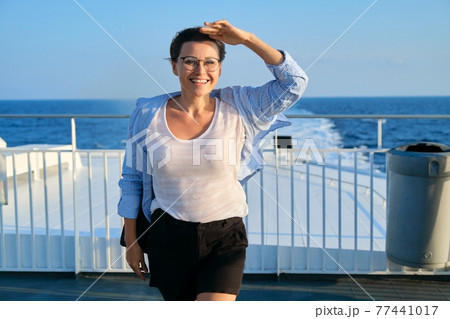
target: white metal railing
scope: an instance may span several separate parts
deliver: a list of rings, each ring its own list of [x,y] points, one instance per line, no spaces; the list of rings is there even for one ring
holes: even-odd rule
[[[385,211],[386,199],[384,174],[376,171],[374,164],[374,154],[385,154],[386,149],[318,149],[327,165],[321,165],[310,159],[294,163],[293,158],[300,158],[301,148],[280,151],[275,146],[265,150],[267,164],[264,170],[252,178],[245,187],[251,213],[245,218],[250,243],[245,271],[249,273],[281,272],[302,273],[375,273],[394,274],[418,271],[387,262],[384,251]],[[7,179],[9,200],[7,206],[0,206],[0,271],[129,271],[119,239],[122,221],[115,212],[120,193],[117,184],[121,174],[124,150],[77,150],[76,145],[75,118],[104,118],[109,116],[93,115],[67,115],[61,116],[29,115],[24,117],[69,117],[72,123],[72,144],[66,149],[32,149],[21,147],[0,149],[0,153],[9,158],[11,173]],[[367,118],[367,115],[336,116],[328,115],[305,115],[301,118],[325,117],[330,118]],[[403,116],[388,116],[390,118],[417,118],[417,115]],[[450,116],[433,115],[428,117],[450,119]],[[423,273],[448,274],[448,270]],[[382,144],[379,124],[379,145]],[[123,118],[128,116],[110,116],[114,118]],[[385,116],[369,116],[381,119]]]
[[[276,163],[266,165],[263,173],[248,182],[247,193],[250,202],[254,203],[248,190],[251,186],[259,192],[260,204],[254,211],[260,212],[259,246],[261,259],[260,264],[263,271],[268,263],[263,251],[269,246],[276,246],[276,272],[318,272],[322,273],[361,272],[362,263],[357,261],[358,252],[366,254],[369,259],[362,273],[385,272],[388,268],[384,255],[385,208],[386,203],[384,174],[375,173],[373,159],[374,153],[383,153],[387,150],[319,150],[324,158],[331,154],[337,154],[337,165],[318,165],[309,160],[299,166],[289,163],[283,166]],[[361,169],[358,163],[358,154],[369,153],[369,168]],[[363,234],[358,229],[362,209],[365,209],[367,229]],[[353,166],[344,168],[342,164],[342,154],[350,154],[353,158]],[[304,266],[299,266],[295,259],[296,250],[302,256]],[[247,217],[247,226],[252,240],[252,224]],[[377,265],[370,259],[382,257],[381,265]],[[347,264],[343,266],[342,258],[353,260],[352,265]],[[342,199],[345,193],[353,197],[351,201]],[[276,220],[269,226],[271,215],[276,216]],[[274,236],[267,227],[277,228]],[[350,202],[353,206],[344,208],[342,204]],[[365,197],[366,204],[361,204],[359,197]],[[290,247],[292,251],[281,250],[286,246]],[[374,218],[381,219],[375,227]],[[291,261],[283,264],[282,260],[287,258]],[[293,149],[288,152],[300,152],[300,149]],[[375,216],[376,211],[381,212],[382,216]],[[377,228],[382,230],[383,234],[377,234]],[[286,235],[286,220],[289,224]],[[327,223],[336,229],[330,230]],[[304,243],[298,243],[299,236]],[[377,188],[373,183],[377,179]],[[272,182],[272,188],[266,184]],[[284,227],[281,219],[285,218]],[[305,183],[297,183],[303,179]],[[339,255],[346,252],[345,257]],[[267,215],[266,210],[271,211]],[[351,223],[352,227],[347,227]]]
[[[123,161],[124,150],[85,150],[81,151],[63,150],[41,150],[22,148],[0,149],[0,153],[6,156],[12,168],[12,173],[8,180],[8,205],[0,206],[0,226],[1,240],[0,249],[1,253],[0,270],[59,271],[78,271],[106,268],[111,262],[100,264],[98,260],[111,260],[111,248],[118,240],[118,232],[121,226],[121,219],[116,215],[115,207],[119,196],[117,182],[122,171],[119,163]],[[38,167],[32,165],[32,159],[40,158],[42,166]],[[27,173],[17,174],[18,166],[26,166]],[[56,165],[48,165],[49,161],[52,157],[57,159]],[[110,169],[115,165],[115,170]]]

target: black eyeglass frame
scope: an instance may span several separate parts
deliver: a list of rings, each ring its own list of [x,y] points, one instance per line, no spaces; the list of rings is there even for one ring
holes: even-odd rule
[[[200,61],[203,62],[203,66],[206,70],[206,63],[207,61],[212,59],[217,61],[218,62],[217,67],[213,70],[209,70],[209,72],[213,72],[217,70],[218,69],[220,64],[222,61],[219,59],[214,57],[210,57],[205,60],[202,60],[197,58],[193,56],[186,56],[182,57],[178,57],[177,60],[182,60],[185,66],[187,66],[189,65],[185,63],[185,59],[190,58],[195,60],[196,61],[195,65],[196,64],[192,70],[196,70],[200,65]]]

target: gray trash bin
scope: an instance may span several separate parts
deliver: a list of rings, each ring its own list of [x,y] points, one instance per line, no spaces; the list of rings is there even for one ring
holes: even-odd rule
[[[450,233],[450,147],[440,144],[423,142],[415,144],[401,146],[388,151],[386,159],[387,163],[387,220],[386,249],[387,257],[395,263],[416,268],[424,268],[435,269],[449,267]]]

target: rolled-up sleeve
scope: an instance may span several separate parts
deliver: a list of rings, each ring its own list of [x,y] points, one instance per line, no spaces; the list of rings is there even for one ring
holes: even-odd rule
[[[142,176],[142,172],[136,171],[135,158],[135,152],[133,149],[134,124],[139,110],[135,108],[135,111],[131,114],[128,132],[127,145],[124,160],[122,167],[122,178],[120,179],[118,184],[121,191],[121,196],[118,205],[118,214],[123,217],[132,219],[136,219],[142,202],[143,187]]]
[[[278,65],[272,65],[266,64],[267,68],[271,71],[275,79],[260,87],[253,89],[256,92],[249,92],[249,95],[252,99],[252,111],[257,115],[257,119],[264,122],[271,122],[274,116],[285,111],[297,102],[303,94],[306,88],[308,81],[308,77],[301,67],[297,64],[287,52],[281,51],[284,56],[284,61]]]
[[[246,134],[243,150],[241,156],[241,170],[239,174],[239,181],[244,182],[264,166],[263,156],[259,146],[260,141],[267,136],[267,134],[279,128],[289,125],[291,124],[281,113],[285,111],[296,103],[304,93],[308,82],[308,76],[286,51],[280,51],[284,56],[283,62],[278,65],[266,65],[273,75],[275,79],[259,87],[241,86],[235,86],[222,89],[217,92],[221,99],[230,104],[235,106],[243,118]]]
[[[285,58],[281,64],[277,65],[266,65],[276,79],[268,83],[259,89],[262,97],[260,103],[267,117],[271,117],[286,110],[298,101],[305,91],[309,80],[306,74],[303,70],[292,58],[287,52],[281,51]],[[267,101],[271,101],[269,106],[267,105]]]
[[[303,70],[286,51],[281,51],[284,56],[284,61],[278,65],[266,65],[273,75],[275,79],[259,87],[243,86],[238,86],[222,89],[220,97],[232,105],[238,105],[243,108],[252,122],[257,125],[261,125],[261,128],[265,128],[267,124],[274,120],[274,116],[285,111],[297,102],[303,94],[308,83],[308,78],[306,74]]]

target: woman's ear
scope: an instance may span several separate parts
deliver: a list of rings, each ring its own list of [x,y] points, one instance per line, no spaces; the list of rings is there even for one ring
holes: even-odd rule
[[[174,75],[178,76],[178,73],[176,67],[176,62],[171,61],[172,69],[172,70],[174,74]]]

